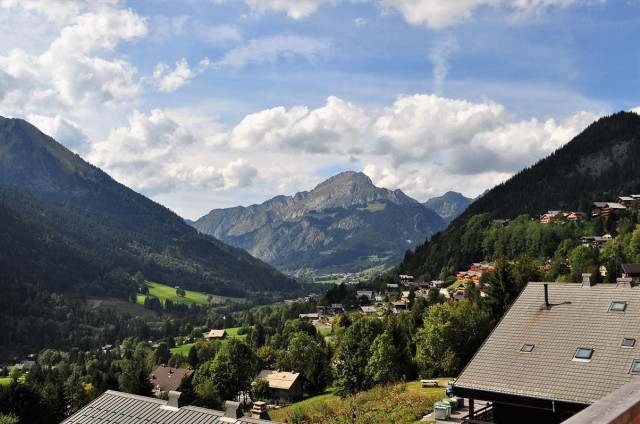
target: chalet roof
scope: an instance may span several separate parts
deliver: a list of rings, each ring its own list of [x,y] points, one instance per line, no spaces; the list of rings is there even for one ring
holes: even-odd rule
[[[335,304],[331,304],[331,309],[344,309],[342,304],[341,303],[337,303]]]
[[[155,389],[158,388],[162,391],[171,390],[177,390],[182,379],[186,376],[190,376],[195,372],[192,370],[159,366],[149,376],[150,381]]]
[[[317,313],[302,313],[304,314],[299,314],[299,318],[303,319],[306,318],[313,319],[317,319],[319,318],[319,314]]]
[[[62,424],[124,424],[135,423],[158,424],[172,424],[176,423],[187,424],[196,423],[200,424],[237,423],[261,423],[270,421],[243,417],[238,419],[225,417],[225,412],[191,406],[185,406],[180,408],[167,406],[169,402],[158,399],[109,390],[62,422]]]
[[[369,298],[372,298],[373,296],[373,291],[356,291],[357,298],[358,297],[365,296]]]
[[[634,359],[640,358],[640,288],[626,287],[607,284],[584,287],[580,284],[548,283],[550,309],[543,309],[544,297],[543,283],[529,283],[500,322],[457,379],[455,387],[486,392],[584,404],[592,403],[625,384],[635,377],[630,371]],[[593,349],[593,356],[587,361],[573,360],[578,348]],[[613,302],[627,302],[625,312],[608,312]],[[637,341],[633,347],[621,347],[624,338],[633,338]],[[520,351],[525,344],[534,345],[530,353]]]
[[[626,207],[618,203],[614,202],[608,202],[607,204],[606,202],[606,207],[610,208],[611,209],[626,209]]]
[[[226,337],[227,334],[225,330],[217,330],[213,329],[204,337],[207,338],[221,338]]]
[[[375,307],[367,306],[365,306],[360,307],[360,308],[363,313],[375,313],[376,311]]]
[[[640,264],[635,263],[633,264],[623,264],[621,265],[622,269],[623,272],[627,274],[640,274]]]
[[[634,200],[633,197],[625,196],[621,196],[617,198],[617,201],[623,200],[621,201],[626,201],[630,202]]]
[[[271,389],[280,389],[289,390],[296,380],[300,377],[300,373],[285,371],[266,370],[262,370],[257,377],[267,380]]]
[[[608,202],[593,202],[591,207],[602,208],[608,204]]]

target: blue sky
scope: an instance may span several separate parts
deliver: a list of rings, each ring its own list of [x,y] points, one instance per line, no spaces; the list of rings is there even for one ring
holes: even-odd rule
[[[454,189],[472,198],[560,147],[599,117],[621,110],[639,110],[640,102],[640,2],[576,0],[426,0],[299,0],[88,2],[68,0],[56,2],[0,0],[0,115],[27,119],[39,128],[125,184],[192,220],[214,208],[259,203],[276,195],[311,189],[329,176],[344,170],[364,171],[377,185],[401,190],[421,201]]]

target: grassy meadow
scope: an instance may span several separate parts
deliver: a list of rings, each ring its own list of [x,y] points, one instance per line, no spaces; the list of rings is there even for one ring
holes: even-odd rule
[[[422,388],[419,381],[395,384],[385,387],[377,387],[365,392],[360,393],[353,397],[343,400],[329,392],[310,398],[289,406],[269,411],[271,419],[277,422],[297,422],[304,421],[310,424],[339,423],[351,423],[351,404],[356,416],[355,423],[381,424],[385,423],[408,424],[419,422],[423,416],[433,411],[434,402],[445,397],[445,387],[431,388]],[[441,379],[441,386],[446,385],[447,379]]]
[[[225,329],[228,335],[226,339],[221,341],[222,345],[226,344],[229,338],[234,337],[242,340],[246,339],[247,335],[246,334],[238,335],[238,330],[242,327],[235,327],[233,328],[229,328]],[[189,343],[170,349],[172,354],[180,354],[184,356],[188,356],[189,349],[196,343]],[[208,333],[203,333],[203,336]]]
[[[177,295],[175,287],[173,287],[149,281],[145,282],[149,289],[149,295],[138,294],[137,296],[136,303],[143,305],[145,297],[158,297],[162,303],[163,302],[168,299],[175,303],[180,303],[189,305],[194,304],[204,304],[208,303],[208,295],[200,292],[185,290],[186,293],[184,297]],[[233,298],[212,295],[212,303],[221,303],[228,299],[233,301]]]

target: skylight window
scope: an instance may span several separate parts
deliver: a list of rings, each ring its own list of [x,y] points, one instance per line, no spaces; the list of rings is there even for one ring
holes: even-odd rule
[[[640,374],[640,360],[638,359],[634,359],[629,372],[632,374]]]
[[[627,302],[619,301],[613,301],[610,306],[609,311],[610,312],[618,312],[620,313],[625,311],[627,306]]]
[[[635,346],[636,339],[634,338],[624,338],[621,346],[623,347],[632,348]]]
[[[593,349],[585,348],[578,348],[575,353],[573,360],[576,361],[588,362],[592,358],[594,351]]]
[[[530,353],[533,349],[535,345],[531,344],[524,344],[521,349],[520,351],[524,353]]]

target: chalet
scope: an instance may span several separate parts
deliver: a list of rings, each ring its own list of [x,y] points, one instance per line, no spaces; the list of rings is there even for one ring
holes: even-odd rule
[[[455,288],[455,292],[464,294],[466,290],[466,288],[465,284],[460,284]]]
[[[590,274],[583,274],[583,284],[553,283],[529,283],[453,384],[455,394],[469,399],[469,420],[477,419],[474,404],[479,399],[491,402],[492,423],[559,423],[633,380],[640,374],[640,332],[640,287],[631,287],[627,280],[616,284],[593,285]]]
[[[362,306],[359,311],[361,314],[366,315],[375,315],[377,311],[375,307],[367,306]]]
[[[571,211],[573,212],[568,213],[566,217],[567,221],[581,221],[586,219],[588,214],[581,212]]]
[[[401,300],[404,302],[408,302],[409,300],[410,295],[411,291],[405,291],[401,292]]]
[[[219,330],[211,329],[209,333],[204,336],[205,339],[212,340],[221,340],[226,338],[228,334],[225,330]]]
[[[581,244],[584,246],[596,248],[601,250],[603,244],[613,239],[610,234],[606,234],[601,237],[597,236],[585,236],[581,237]]]
[[[623,278],[631,278],[633,284],[640,284],[640,264],[622,264],[621,266],[622,270],[621,274]]]
[[[432,281],[431,282],[431,286],[437,288],[442,288],[446,286],[446,284],[444,281],[440,280],[434,280]]]
[[[562,213],[559,211],[550,211],[545,214],[541,215],[540,220],[541,223],[546,224],[553,222],[559,217],[559,213],[563,218],[568,218],[569,213]]]
[[[335,315],[345,312],[345,310],[342,304],[338,303],[334,304],[331,304],[330,311]]]
[[[356,296],[358,299],[362,297],[363,296],[367,297],[369,300],[373,300],[374,296],[373,291],[356,291]]]
[[[311,321],[320,319],[319,318],[319,314],[317,313],[302,313],[304,314],[299,314],[299,318],[301,319]]]
[[[114,424],[137,423],[170,424],[178,423],[185,424],[216,424],[220,423],[231,424],[272,422],[267,420],[245,417],[238,402],[226,401],[226,412],[191,406],[182,406],[179,392],[169,392],[169,400],[162,400],[149,397],[108,390],[65,420],[61,424]]]
[[[394,283],[390,283],[386,285],[387,292],[390,293],[398,293],[399,291],[399,285]]]
[[[634,199],[633,197],[627,196],[621,196],[616,199],[616,203],[617,203],[627,208],[630,206]]]
[[[391,308],[394,313],[397,313],[408,310],[407,309],[407,305],[405,302],[399,301],[395,301],[397,302],[391,302],[390,304]]]
[[[462,293],[455,293],[452,297],[454,303],[461,302],[459,301],[463,300],[465,295]]]
[[[613,202],[609,202],[602,208],[601,213],[601,215],[606,218],[607,218],[613,214],[621,211],[625,211],[627,208],[624,206],[618,203]]]
[[[602,209],[607,205],[607,202],[593,202],[591,206],[592,216],[597,216],[601,214],[602,213]]]
[[[267,380],[271,393],[271,404],[278,406],[279,405],[286,405],[301,399],[303,394],[303,388],[302,377],[300,373],[285,371],[263,370],[259,373],[258,378]]]
[[[153,391],[155,396],[159,396],[163,392],[170,390],[174,391],[178,389],[183,378],[190,378],[194,372],[193,370],[159,366],[150,374],[149,379],[150,382],[153,386]]]

